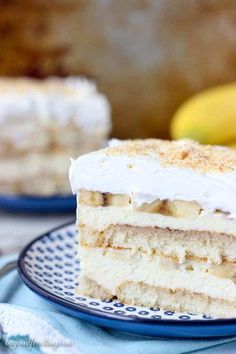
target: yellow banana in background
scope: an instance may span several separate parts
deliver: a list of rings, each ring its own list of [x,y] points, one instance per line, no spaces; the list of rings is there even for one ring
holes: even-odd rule
[[[231,83],[211,88],[201,92],[193,96],[183,103],[175,113],[170,125],[171,137],[174,139],[189,138],[204,144],[229,145],[236,148],[236,83]]]

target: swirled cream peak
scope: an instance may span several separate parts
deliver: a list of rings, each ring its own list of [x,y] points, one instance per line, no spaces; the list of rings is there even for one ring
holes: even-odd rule
[[[98,92],[94,83],[84,78],[75,77],[61,78],[52,77],[44,80],[38,80],[23,78],[4,78],[0,79],[0,124],[9,122],[11,120],[38,121],[45,124],[49,121],[55,121],[63,126],[69,122],[73,123],[82,130],[88,131],[92,129],[94,131],[104,130],[104,126],[109,133],[111,126],[110,111],[110,107],[106,97]]]
[[[76,193],[81,189],[119,194],[132,194],[139,204],[152,201],[156,199],[162,199],[192,201],[196,201],[206,210],[210,212],[217,210],[229,213],[231,217],[236,218],[236,152],[232,149],[216,146],[204,146],[188,140],[168,141],[150,139],[152,140],[138,140],[116,143],[105,149],[82,156],[72,162],[70,169],[70,179],[73,192]]]

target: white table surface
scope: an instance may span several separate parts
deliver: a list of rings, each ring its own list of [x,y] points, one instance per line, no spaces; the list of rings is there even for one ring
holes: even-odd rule
[[[14,214],[0,211],[0,256],[13,253],[17,253],[31,240],[41,234],[59,225],[71,220],[75,219],[75,214],[59,215],[41,215],[19,214]]]

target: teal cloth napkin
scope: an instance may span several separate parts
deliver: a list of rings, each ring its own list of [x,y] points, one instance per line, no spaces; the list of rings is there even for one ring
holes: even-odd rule
[[[169,354],[192,353],[215,353],[223,354],[236,353],[236,337],[231,338],[199,340],[183,339],[174,339],[152,338],[124,333],[117,331],[92,325],[80,320],[66,315],[56,310],[28,289],[23,283],[17,273],[17,271],[14,271],[9,274],[0,280],[0,332],[2,332],[0,348],[0,353],[8,352],[13,353],[25,353],[30,351],[32,353],[54,353],[109,354]],[[36,344],[30,348],[20,344],[24,339],[28,344],[32,336],[41,347]],[[0,266],[1,266],[15,257],[8,257],[0,258]],[[49,345],[42,343],[42,338],[49,339]],[[65,342],[69,342],[69,346],[64,346]],[[57,343],[58,347],[52,348]],[[6,350],[8,345],[9,351]]]

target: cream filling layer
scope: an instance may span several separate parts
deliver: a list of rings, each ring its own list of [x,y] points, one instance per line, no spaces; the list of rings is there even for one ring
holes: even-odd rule
[[[116,296],[116,289],[125,281],[140,282],[153,286],[157,286],[170,289],[184,289],[196,293],[204,294],[214,298],[236,301],[236,286],[232,279],[218,277],[212,274],[207,271],[209,266],[206,262],[187,261],[181,264],[170,265],[166,259],[156,255],[152,256],[141,253],[133,253],[129,250],[115,250],[113,249],[105,250],[101,248],[87,248],[79,247],[79,253],[82,267],[81,276],[85,276],[95,281]],[[193,270],[188,270],[191,265]]]
[[[188,231],[191,230],[206,231],[231,234],[236,236],[236,222],[233,220],[221,215],[216,215],[212,214],[212,216],[200,215],[197,217],[191,219],[187,218],[180,218],[158,214],[149,213],[140,211],[135,211],[130,207],[118,207],[114,206],[102,207],[103,206],[95,207],[87,206],[83,205],[79,205],[78,210],[78,222],[87,226],[92,229],[95,229],[101,231],[105,229],[111,225],[122,224],[144,227],[153,227],[168,228],[178,230],[184,230]]]

